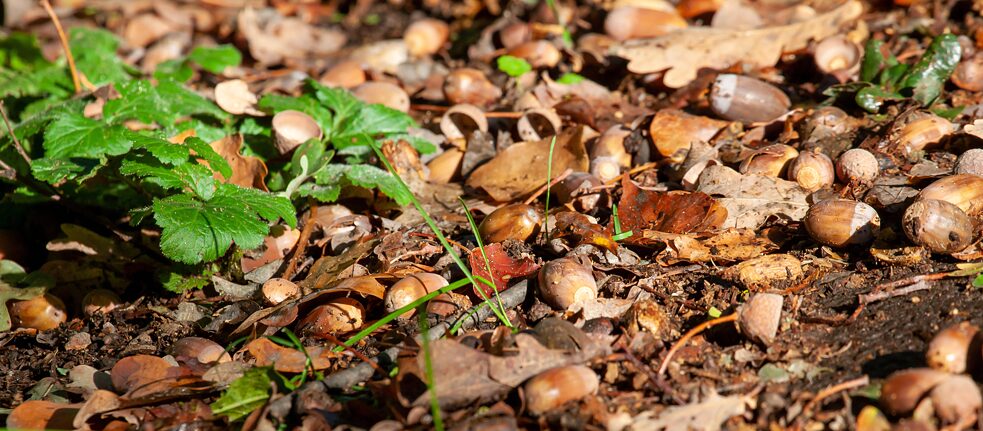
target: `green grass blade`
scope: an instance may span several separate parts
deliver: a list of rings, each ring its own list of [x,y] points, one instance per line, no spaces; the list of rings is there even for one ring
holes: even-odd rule
[[[424,370],[426,377],[426,383],[430,396],[431,411],[433,419],[434,428],[438,431],[443,431],[444,427],[436,389],[435,376],[433,370],[432,359],[430,351],[430,339],[425,335],[422,338],[422,352],[424,356]],[[418,311],[418,320],[421,334],[425,334],[429,331],[429,326],[427,320],[425,307],[421,305]]]
[[[463,197],[458,197],[465,211],[466,216],[469,222],[472,232],[475,236],[478,247],[482,255],[485,265],[487,271],[492,280],[491,279],[494,294],[498,302],[499,309],[501,310],[506,319],[506,326],[512,328],[513,326],[504,312],[504,306],[502,303],[497,285],[494,281],[495,277],[488,258],[484,248],[483,240],[481,238],[477,225],[474,220],[469,208],[466,203]]]

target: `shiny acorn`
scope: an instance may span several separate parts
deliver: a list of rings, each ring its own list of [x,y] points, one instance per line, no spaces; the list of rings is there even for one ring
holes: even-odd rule
[[[956,174],[937,180],[925,188],[919,193],[918,198],[926,200],[935,199],[946,201],[954,204],[971,217],[979,216],[983,211],[983,177],[969,174]]]
[[[331,87],[353,88],[367,81],[366,74],[361,65],[358,61],[350,60],[346,60],[336,64],[323,73],[319,79],[320,84]]]
[[[386,290],[383,300],[386,312],[391,313],[407,305],[428,294],[448,285],[449,283],[441,275],[430,273],[416,273],[403,278]],[[414,314],[415,310],[409,310],[399,317],[405,320]]]
[[[974,238],[974,221],[957,206],[949,202],[933,199],[918,199],[905,210],[902,219],[902,226],[906,236],[914,243],[924,246],[934,253],[947,254],[955,253],[964,249],[971,244]]]
[[[541,267],[539,275],[539,292],[541,298],[544,302],[557,309],[565,310],[575,303],[590,301],[596,299],[598,294],[598,288],[591,269],[572,258],[560,258],[546,263]]]
[[[539,233],[542,225],[542,214],[532,206],[524,204],[510,204],[499,208],[488,214],[478,227],[479,234],[487,244],[500,242],[510,239],[518,241],[525,241]]]
[[[772,144],[761,148],[750,154],[742,163],[739,168],[741,173],[747,175],[756,175],[772,177],[780,177],[785,173],[790,162],[798,156],[798,151],[789,145],[781,144]]]
[[[11,302],[8,306],[8,310],[14,327],[35,329],[41,331],[57,328],[61,324],[67,321],[67,312],[64,302],[56,296],[49,294],[45,294],[31,299]]]
[[[823,153],[811,151],[801,152],[794,160],[793,158],[788,167],[788,179],[797,183],[805,190],[810,192],[818,190],[822,188],[831,186],[835,180],[835,169],[830,158]]]
[[[622,168],[627,168],[631,166],[631,156],[627,151],[624,145],[624,141],[631,133],[630,129],[622,125],[616,125],[607,129],[597,138],[594,141],[590,148],[589,155],[591,160],[601,157],[613,157]]]
[[[272,126],[274,134],[274,143],[277,150],[280,154],[287,154],[305,142],[311,139],[320,139],[323,135],[321,128],[313,118],[305,113],[293,110],[285,110],[274,115],[272,122]]]
[[[846,151],[837,158],[836,165],[836,173],[838,178],[842,181],[847,183],[870,182],[877,178],[880,172],[879,165],[875,156],[870,152],[866,150],[858,148],[854,148]]]
[[[434,183],[445,184],[460,178],[462,162],[465,152],[455,147],[451,147],[435,157],[427,163],[428,173],[427,180]]]
[[[979,327],[968,322],[961,322],[945,328],[938,332],[930,342],[925,354],[927,365],[934,369],[955,374],[959,374],[971,370],[980,359],[981,349],[981,341],[979,335]]]
[[[615,8],[609,12],[604,21],[604,30],[612,38],[619,41],[625,40],[657,37],[688,26],[687,21],[674,11],[655,10],[631,6],[622,6]]]
[[[482,72],[476,69],[468,68],[461,68],[452,71],[445,77],[443,88],[444,97],[452,104],[470,104],[482,107],[490,105],[498,100],[502,94],[501,89],[490,82]]]
[[[710,88],[710,103],[712,111],[723,119],[747,123],[764,122],[772,121],[786,113],[790,109],[791,103],[787,95],[775,86],[760,80],[742,75],[726,74],[719,74]]]
[[[843,247],[866,244],[872,241],[879,234],[880,222],[880,217],[874,208],[866,204],[850,200],[840,199],[830,199],[818,202],[811,206],[803,220],[803,224],[810,236],[819,243],[833,247]]]
[[[598,390],[600,381],[596,373],[588,367],[581,365],[570,365],[548,370],[530,379],[524,386],[524,392],[527,410],[533,415],[537,416],[554,410],[561,407],[569,402],[580,399],[594,393]]]
[[[402,38],[406,44],[409,54],[414,57],[424,57],[437,53],[447,41],[449,37],[449,26],[444,21],[431,18],[427,18],[413,21],[406,29]]]
[[[333,299],[330,303],[319,305],[311,310],[296,324],[299,332],[317,337],[327,335],[332,336],[339,333],[345,333],[358,330],[363,326],[366,314],[365,309],[360,302],[353,298],[347,297]]]
[[[905,156],[909,157],[938,143],[944,138],[956,130],[956,126],[950,121],[937,115],[925,112],[914,112],[903,121],[893,127],[889,134],[890,140],[900,147]]]
[[[950,79],[957,86],[964,90],[975,92],[983,91],[983,54],[978,54],[960,62],[956,67]]]

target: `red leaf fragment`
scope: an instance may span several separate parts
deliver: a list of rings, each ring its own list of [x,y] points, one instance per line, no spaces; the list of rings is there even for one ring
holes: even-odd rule
[[[481,277],[494,282],[498,291],[503,291],[511,280],[528,276],[536,273],[540,266],[529,256],[523,256],[519,258],[515,258],[505,251],[501,242],[484,246],[484,251],[494,276],[490,276],[486,268],[485,261],[480,248],[476,248],[470,253],[469,261],[474,277]],[[486,295],[490,295],[494,292],[491,287],[482,283],[478,285]],[[473,292],[480,297],[477,286]]]

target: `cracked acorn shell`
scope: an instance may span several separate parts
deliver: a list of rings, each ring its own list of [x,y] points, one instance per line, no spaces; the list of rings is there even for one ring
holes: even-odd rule
[[[978,216],[983,210],[983,177],[970,174],[957,174],[939,179],[922,190],[918,195],[918,199],[939,199],[954,204],[969,216]]]
[[[598,288],[591,269],[572,258],[565,257],[551,261],[543,265],[539,274],[539,291],[541,299],[546,303],[555,308],[565,310],[575,303],[596,299],[598,294]]]
[[[795,159],[799,155],[798,151],[790,146],[783,144],[772,144],[761,148],[755,151],[746,158],[741,164],[739,168],[741,173],[747,175],[756,175],[772,177],[781,177],[785,172],[791,160]]]
[[[934,199],[919,199],[910,205],[905,211],[902,218],[902,225],[905,235],[914,243],[924,246],[935,253],[946,254],[951,254],[964,249],[971,244],[974,237],[974,221],[953,203]]]
[[[534,207],[524,204],[510,204],[499,208],[490,213],[480,224],[478,228],[479,233],[486,244],[501,242],[510,239],[523,242],[539,233],[542,222],[542,216]]]
[[[789,163],[788,170],[788,179],[796,182],[805,190],[811,192],[830,186],[835,182],[835,170],[832,161],[829,157],[822,153],[810,151],[806,151],[801,153]]]
[[[969,322],[961,322],[945,328],[937,333],[930,342],[926,351],[926,362],[929,367],[938,370],[956,374],[962,373],[973,368],[975,363],[979,361],[980,347],[979,328]]]
[[[572,365],[550,369],[528,380],[524,386],[524,391],[527,410],[532,414],[537,416],[560,407],[569,402],[580,399],[597,391],[600,383],[597,374],[589,368],[583,365]]]
[[[453,104],[470,104],[482,107],[493,103],[501,97],[502,93],[501,89],[491,83],[481,71],[471,68],[460,68],[450,72],[445,78],[442,89],[446,99]]]
[[[758,293],[751,297],[740,309],[737,324],[740,331],[749,338],[765,345],[771,344],[778,332],[784,299],[781,295],[768,293]]]
[[[391,313],[407,305],[428,294],[448,285],[448,281],[438,274],[421,272],[409,275],[400,280],[386,290],[383,300],[386,312]],[[414,315],[415,310],[409,310],[400,316],[401,319],[406,319]]]
[[[328,303],[320,305],[310,310],[297,324],[299,332],[315,336],[330,335],[358,330],[362,327],[365,319],[365,309],[356,299],[347,297],[335,299]]]
[[[810,207],[803,220],[803,224],[810,236],[819,243],[833,247],[845,247],[853,245],[862,245],[871,242],[877,236],[880,226],[880,218],[876,210],[867,204],[845,199],[830,199],[818,202]]]
[[[914,112],[906,123],[894,127],[891,133],[891,139],[899,145],[904,155],[909,156],[939,143],[942,139],[956,130],[955,125],[950,121],[934,114],[922,112]]]

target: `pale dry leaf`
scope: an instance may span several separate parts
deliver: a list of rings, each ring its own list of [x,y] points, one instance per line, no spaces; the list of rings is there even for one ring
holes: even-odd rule
[[[723,225],[724,228],[749,228],[754,229],[760,226],[771,216],[783,216],[794,221],[802,220],[810,206],[806,201],[807,194],[797,183],[776,178],[754,175],[743,175],[726,166],[714,165],[706,168],[699,177],[697,190],[715,197],[717,202],[727,209],[727,218]]]
[[[712,391],[709,396],[701,402],[680,406],[669,407],[656,417],[653,412],[644,412],[634,418],[628,430],[675,431],[713,431],[721,429],[723,423],[732,417],[744,414],[747,401],[743,396],[727,396],[723,397]]]
[[[647,240],[664,243],[668,246],[659,255],[659,260],[669,264],[680,262],[727,262],[742,261],[756,257],[778,248],[777,244],[766,238],[757,236],[753,229],[736,229],[730,228],[709,236],[701,234],[676,234],[647,230],[636,233],[641,237]]]
[[[258,101],[257,96],[248,88],[248,84],[244,81],[239,79],[234,79],[218,83],[215,88],[215,100],[219,107],[229,113],[237,115],[247,114],[255,116],[261,116],[266,115],[261,111],[257,110],[255,106]]]
[[[237,18],[237,27],[240,33],[248,42],[250,54],[259,62],[266,65],[276,65],[288,60],[302,60],[309,57],[319,58],[339,50],[347,41],[346,34],[336,29],[330,29],[313,26],[296,17],[285,17],[272,8],[258,10],[246,7]]]
[[[857,0],[850,0],[836,8],[807,20],[787,25],[748,30],[733,30],[702,27],[692,27],[676,31],[656,38],[627,41],[612,46],[612,54],[629,60],[628,70],[641,74],[665,71],[663,83],[670,88],[680,88],[695,79],[699,70],[705,68],[721,70],[742,62],[753,68],[770,67],[776,64],[783,53],[805,49],[810,42],[838,33],[842,26],[851,23],[863,12],[863,5]]]
[[[963,132],[972,135],[981,139],[983,139],[983,119],[976,119],[970,124],[966,124],[963,128]]]
[[[211,147],[228,162],[232,170],[232,176],[227,180],[217,171],[214,175],[215,179],[221,181],[245,187],[268,191],[265,182],[265,178],[268,172],[266,165],[258,157],[242,155],[240,151],[243,143],[243,135],[231,135],[210,143]]]

